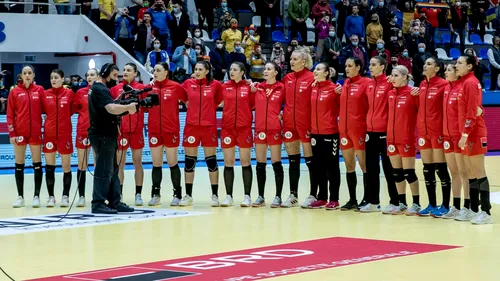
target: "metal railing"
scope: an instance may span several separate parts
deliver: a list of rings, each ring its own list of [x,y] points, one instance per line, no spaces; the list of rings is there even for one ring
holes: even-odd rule
[[[0,1],[0,13],[21,13],[44,14],[82,14],[82,10],[81,7],[85,5],[83,5],[75,2],[71,0],[67,3],[54,3],[53,0],[41,0],[41,2],[28,2],[20,0],[21,1]],[[88,5],[90,11],[92,7]]]

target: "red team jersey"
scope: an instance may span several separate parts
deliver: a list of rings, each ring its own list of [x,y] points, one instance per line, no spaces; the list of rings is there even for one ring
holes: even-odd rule
[[[328,80],[316,84],[312,89],[311,94],[311,134],[326,135],[339,133],[338,122],[340,107],[340,96],[334,92],[337,85]]]
[[[120,134],[131,133],[137,133],[142,134],[144,127],[144,112],[142,108],[135,114],[128,114],[122,117],[120,129]],[[139,83],[134,80],[130,84],[124,80],[122,82],[110,89],[113,99],[116,99],[124,92],[123,87],[128,84],[133,88],[138,90],[146,87],[143,84]],[[143,98],[147,96],[147,93],[140,97]]]
[[[419,91],[420,105],[417,125],[419,138],[418,144],[420,149],[443,149],[443,97],[445,89],[448,84],[447,81],[437,76],[433,76],[429,81],[425,80],[421,82]]]
[[[462,85],[461,81],[459,80],[450,83],[445,89],[443,100],[443,127],[444,145],[443,145],[445,153],[450,153],[454,152],[458,153],[462,152],[458,146],[458,143],[461,137],[458,120],[458,96],[460,92]]]
[[[279,116],[280,116],[284,100],[284,87],[282,83],[278,82],[270,85],[265,82],[255,85],[257,89],[255,96],[255,143],[259,144],[278,145],[282,144],[282,125]]]
[[[366,121],[367,125],[367,132],[380,132],[382,133],[387,131],[388,109],[388,93],[394,87],[389,83],[387,82],[387,78],[385,74],[375,77],[371,81],[371,83],[368,87],[367,98],[368,96],[368,109]]]
[[[90,89],[90,85],[80,89],[76,92],[75,97],[73,103],[73,107],[72,111],[78,114],[78,119],[76,131],[77,131],[76,138],[76,142],[75,147],[79,149],[86,149],[90,147],[90,143],[88,139],[88,129],[90,126],[89,114],[88,109],[88,93]]]
[[[43,87],[31,84],[28,89],[21,83],[12,89],[9,95],[7,107],[7,122],[9,134],[9,137],[17,137],[16,142],[19,144],[27,144],[40,145],[42,138],[42,111],[41,98],[44,92]]]
[[[44,146],[43,151],[46,153],[58,152],[62,154],[67,154],[72,153],[72,129],[71,116],[73,113],[73,109],[74,93],[69,89],[62,87],[58,88],[53,88],[46,90],[42,96],[42,108],[46,115],[46,118],[44,124]]]
[[[251,127],[253,118],[252,110],[255,103],[255,94],[251,92],[250,87],[244,79],[238,83],[237,83],[232,80],[225,83],[222,87],[222,93],[224,104],[223,109],[222,128],[232,128]]]

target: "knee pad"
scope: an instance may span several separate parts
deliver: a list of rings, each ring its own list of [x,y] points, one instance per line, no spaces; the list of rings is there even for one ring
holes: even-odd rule
[[[405,176],[404,171],[402,168],[394,168],[393,171],[394,179],[396,183],[400,183],[404,181],[405,180]]]
[[[446,163],[436,163],[435,166],[437,173],[441,181],[449,181],[451,180]]]
[[[185,156],[185,166],[184,168],[185,172],[190,173],[194,172],[197,160],[197,157],[195,156]]]
[[[207,157],[206,157],[205,161],[209,172],[214,172],[218,171],[218,166],[217,162],[216,157],[215,155]]]
[[[265,172],[266,167],[266,163],[258,162],[257,161],[256,169],[257,173],[264,171]]]
[[[33,163],[33,166],[34,170],[40,170],[41,172],[42,163],[40,162],[37,162]]]
[[[415,172],[415,169],[404,169],[404,176],[409,184],[413,183],[418,180],[418,178]]]
[[[272,164],[273,168],[273,171],[277,174],[283,174],[284,171],[283,170],[282,162],[280,161],[278,162],[276,162]]]

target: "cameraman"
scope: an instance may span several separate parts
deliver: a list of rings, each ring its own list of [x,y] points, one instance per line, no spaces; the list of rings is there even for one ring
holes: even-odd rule
[[[118,168],[116,156],[119,120],[118,115],[125,113],[134,114],[137,110],[137,103],[133,103],[126,105],[116,104],[112,97],[109,89],[117,84],[119,68],[114,64],[105,64],[101,69],[99,77],[93,84],[88,94],[88,104],[90,124],[88,131],[88,138],[96,155],[94,177],[94,183],[92,205],[92,213],[111,214],[115,214],[119,212],[132,212],[135,210],[120,201],[120,183],[118,175]],[[108,205],[104,204],[107,199]]]

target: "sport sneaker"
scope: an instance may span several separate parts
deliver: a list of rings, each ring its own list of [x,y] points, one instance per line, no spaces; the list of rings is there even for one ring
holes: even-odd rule
[[[192,206],[193,204],[193,198],[191,196],[187,195],[185,195],[179,203],[179,206],[185,207],[186,206]]]
[[[161,205],[161,196],[156,194],[155,194],[148,203],[148,206],[157,206]]]
[[[414,216],[418,214],[421,210],[421,207],[418,205],[414,203],[413,203],[411,207],[408,210],[406,214],[408,216]]]
[[[265,200],[262,196],[258,196],[258,197],[254,203],[252,203],[252,207],[262,207],[266,206]]]
[[[280,208],[282,204],[282,199],[280,197],[276,196],[273,201],[271,205],[271,208]]]
[[[398,205],[400,206],[393,210],[394,211],[390,214],[395,215],[403,215],[407,214],[408,210],[408,209],[407,205],[406,205],[402,203],[401,203]]]
[[[417,213],[418,216],[422,216],[423,217],[428,216],[432,215],[430,214],[439,208],[437,207],[433,207],[430,205],[429,204],[426,208],[418,212]]]
[[[179,206],[181,199],[176,197],[173,197],[172,202],[171,200],[170,206]]]
[[[309,205],[309,209],[320,209],[326,207],[326,206],[328,202],[325,200],[317,200],[313,202]]]
[[[338,201],[330,201],[325,207],[326,210],[335,210],[340,209],[340,205]]]
[[[33,202],[32,207],[35,208],[40,208],[41,203],[40,202],[39,196],[34,196],[33,198]]]
[[[77,203],[77,207],[85,207],[86,205],[86,201],[84,196],[80,196],[78,201]]]
[[[19,196],[13,204],[13,208],[20,208],[25,206],[25,201],[23,197],[21,196]]]
[[[437,208],[432,212],[431,211],[431,216],[435,218],[441,218],[450,211],[449,210],[449,209],[443,206],[441,206]]]
[[[455,219],[458,215],[460,212],[460,210],[459,210],[453,206],[452,206],[448,212],[448,213],[445,214],[441,217],[444,219]]]
[[[487,214],[485,211],[481,211],[476,217],[471,220],[471,223],[476,225],[493,224],[493,220],[492,216]]]
[[[361,213],[365,213],[380,212],[381,210],[381,209],[380,205],[376,205],[369,203],[359,209]]]
[[[135,206],[143,206],[144,203],[143,202],[142,195],[138,193],[138,194],[135,195]]]
[[[345,205],[341,207],[341,211],[345,211],[356,210],[358,209],[358,205],[356,200],[349,200]]]
[[[54,207],[55,207],[56,203],[55,197],[53,196],[49,196],[49,197],[47,201],[47,207],[51,208]]]
[[[361,204],[358,204],[358,209],[354,211],[360,211],[361,209],[362,208],[368,204],[370,204],[366,201],[364,200],[359,203]]]
[[[220,205],[219,200],[217,195],[213,194],[211,200],[211,207],[220,207]]]
[[[306,199],[301,205],[301,208],[305,208],[306,209],[310,207],[313,202],[317,201],[317,200],[313,195],[309,195]]]
[[[245,195],[244,198],[243,202],[239,205],[242,207],[250,207],[252,203],[251,204],[251,199],[249,195]]]
[[[401,207],[391,204],[387,206],[382,210],[382,214],[393,214],[393,213],[398,211],[400,208]]]
[[[68,207],[70,206],[69,197],[67,195],[63,195],[61,199],[61,202],[60,207]]]
[[[471,210],[464,207],[460,210],[460,211],[455,220],[460,221],[470,221],[475,218],[478,214],[475,212]]]
[[[234,201],[231,195],[227,195],[226,197],[220,205],[222,207],[229,207],[234,206]]]
[[[294,196],[296,195],[291,194],[286,201],[281,204],[281,207],[285,208],[298,207],[299,205],[298,199]]]

